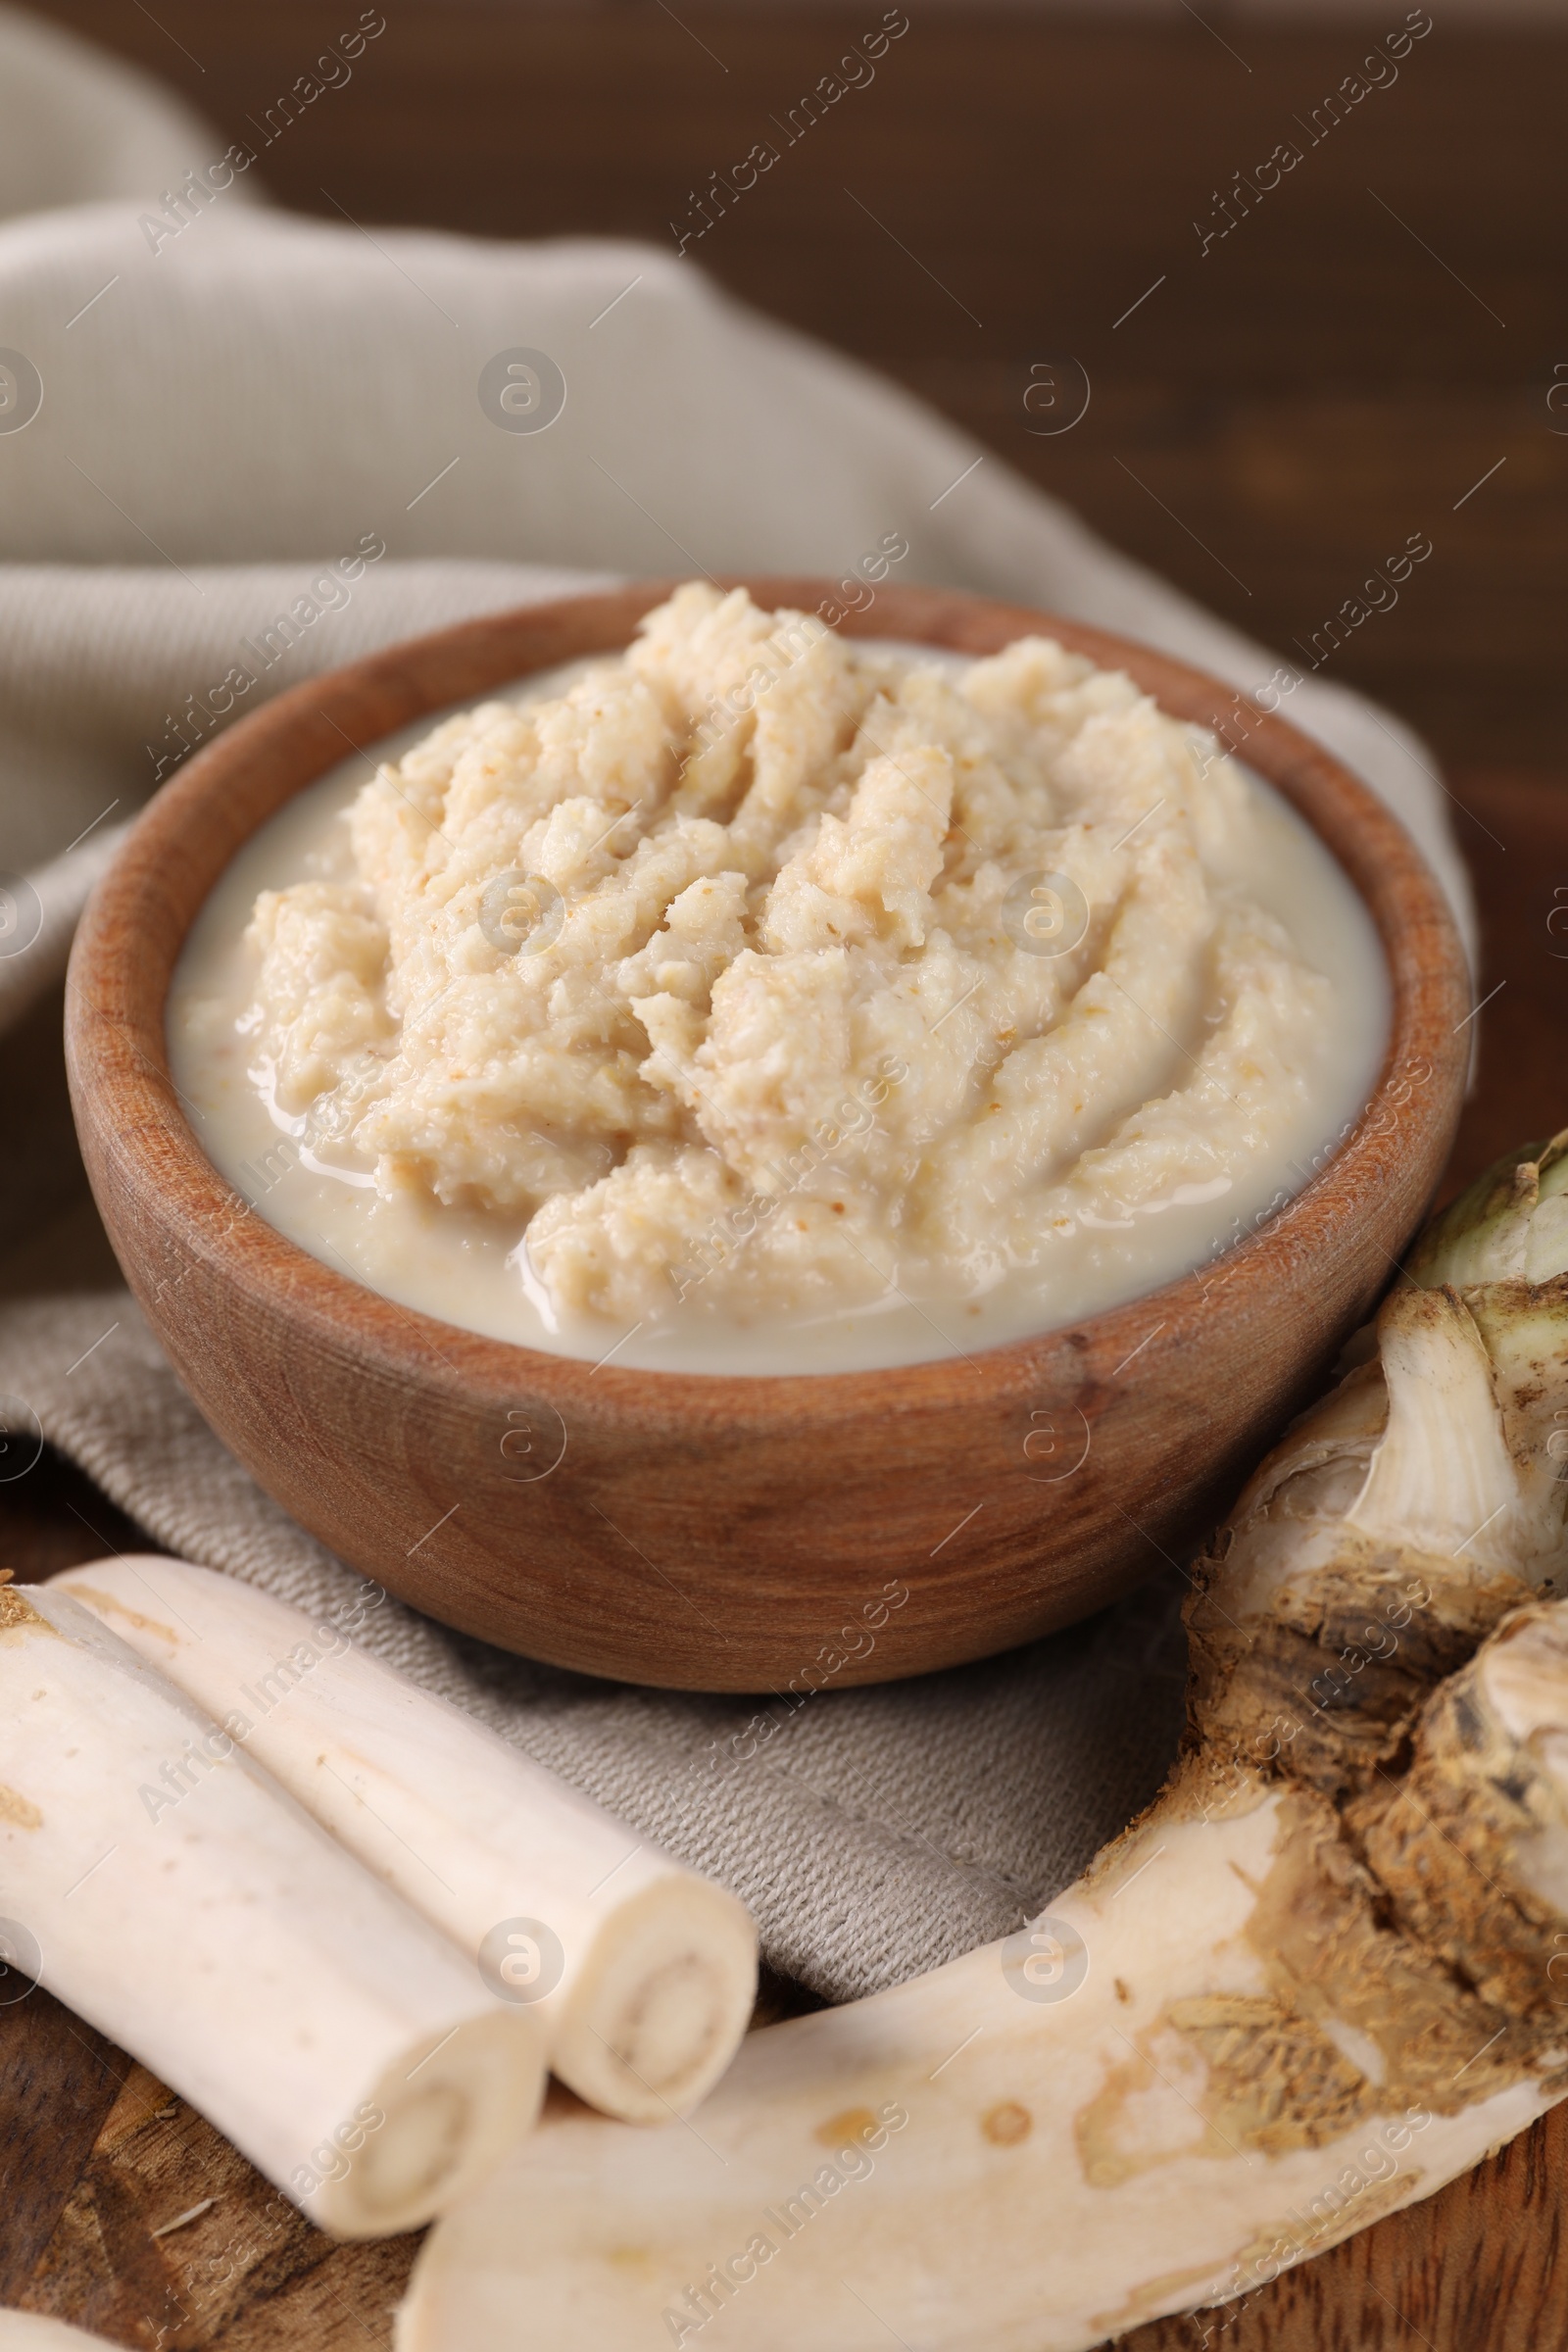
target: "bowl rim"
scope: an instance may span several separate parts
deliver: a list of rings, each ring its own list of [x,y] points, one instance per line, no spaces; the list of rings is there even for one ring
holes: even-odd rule
[[[1076,1346],[1114,1355],[1162,1306],[1172,1321],[1223,1280],[1266,1280],[1290,1219],[1341,1224],[1356,1210],[1362,1157],[1415,1103],[1414,1120],[1456,1119],[1466,1053],[1453,1043],[1469,1004],[1468,967],[1446,898],[1417,845],[1389,808],[1335,754],[1249,695],[1140,642],[1032,607],[957,591],[898,585],[830,622],[840,633],[987,654],[1025,634],[1047,635],[1105,667],[1125,670],[1171,714],[1207,725],[1300,812],[1370,911],[1391,984],[1389,1032],[1379,1075],[1360,1113],[1303,1186],[1253,1218],[1253,1230],[1194,1269],[1093,1314],[958,1354],[856,1370],[729,1374],[595,1364],[475,1332],[397,1301],[334,1268],[280,1233],[209,1159],[181,1105],[169,1064],[165,1023],[169,987],[201,905],[238,851],[280,808],[359,746],[338,722],[359,702],[400,687],[419,698],[377,737],[575,657],[561,646],[587,633],[577,656],[628,643],[637,621],[683,582],[664,577],[510,609],[410,639],[286,689],[196,749],[146,806],[89,902],[73,948],[67,986],[67,1050],[74,1099],[115,1102],[110,1148],[123,1170],[178,1198],[198,1254],[333,1346],[351,1329],[357,1346],[415,1379],[434,1358],[481,1393],[537,1396],[592,1413],[763,1425],[775,1411],[823,1415],[929,1402],[933,1378],[966,1364],[986,1377],[986,1393],[1013,1389],[1043,1353]],[[814,610],[839,601],[835,582],[802,575],[721,576],[770,609]],[[297,769],[263,810],[223,830],[224,794],[242,772],[268,760]],[[467,657],[492,680],[436,695],[411,683]],[[485,662],[520,626],[538,630],[547,649],[520,667]],[[182,912],[169,877],[193,870],[199,888]],[[600,633],[612,612],[621,629],[614,642]],[[149,955],[161,919],[174,934]],[[124,1269],[139,1298],[139,1269]]]

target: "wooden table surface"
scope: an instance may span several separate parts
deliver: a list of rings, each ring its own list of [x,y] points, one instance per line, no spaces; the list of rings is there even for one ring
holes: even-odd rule
[[[1423,728],[1444,760],[1488,924],[1481,1073],[1449,1180],[1568,1117],[1559,1058],[1568,992],[1568,802],[1561,790],[1568,580],[1568,321],[1560,303],[1568,256],[1568,35],[1436,24],[1387,87],[1313,144],[1280,191],[1203,254],[1199,237],[1237,170],[1251,172],[1405,11],[1309,29],[1261,25],[1211,7],[1160,24],[910,3],[910,32],[693,254],[734,292],[889,370],[1125,548],[1255,635],[1293,655],[1410,532],[1426,531],[1435,551],[1398,606],[1360,626],[1325,671],[1380,695]],[[302,210],[507,235],[631,233],[673,248],[670,220],[881,17],[881,5],[678,10],[654,0],[504,7],[477,0],[401,0],[353,74],[270,147],[260,168],[273,196]],[[62,2314],[127,2345],[251,2352],[381,2352],[414,2243],[334,2248],[276,2199],[207,2125],[41,1991],[0,2010],[0,2298]],[[1138,2352],[1220,2344],[1229,2352],[1562,2352],[1568,2345],[1567,2107],[1465,2180],[1227,2310],[1137,2330]],[[201,0],[34,0],[35,7],[159,74],[237,139],[358,12],[319,0],[239,9]],[[0,1161],[0,1296],[115,1278],[82,1183],[60,1175],[65,1109],[55,1001],[0,1045],[0,1099],[24,1113]],[[0,1499],[0,1559],[26,1579],[135,1540],[100,1494],[49,1457]],[[1087,368],[1094,396],[1071,431],[1040,435],[1034,370],[1070,353]]]
[[[277,2198],[203,2120],[40,1990],[0,2010],[0,2298],[77,2321],[127,2346],[234,2352],[387,2352],[391,2312],[416,2246],[412,2238],[371,2246],[333,2246]],[[1568,2344],[1568,2104],[1473,2174],[1412,2210],[1384,2221],[1232,2308],[1145,2327],[1124,2340],[1139,2352],[1217,2345],[1232,2352],[1559,2352]],[[1481,992],[1501,986],[1486,1012],[1480,1074],[1449,1174],[1449,1190],[1509,1146],[1568,1119],[1560,1048],[1568,1017],[1568,939],[1551,914],[1568,900],[1568,794],[1529,778],[1460,772],[1453,786],[1473,814],[1486,958]],[[0,1494],[0,1560],[24,1581],[143,1541],[80,1476],[49,1457]],[[93,1275],[105,1250],[76,1206],[0,1275],[0,1289]]]

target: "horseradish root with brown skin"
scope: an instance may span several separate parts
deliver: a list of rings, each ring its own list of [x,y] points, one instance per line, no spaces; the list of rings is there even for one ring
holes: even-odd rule
[[[1553,1204],[1565,1168],[1556,1147],[1517,1155],[1461,1216],[1436,1226],[1377,1321],[1378,1353],[1297,1424],[1261,1468],[1195,1574],[1188,1739],[1162,1797],[1032,1928],[888,1993],[755,2034],[690,2132],[630,2133],[580,2115],[554,2119],[433,2232],[399,2320],[399,2352],[609,2352],[711,2341],[739,2352],[876,2352],[896,2337],[925,2352],[1080,2352],[1149,2318],[1233,2297],[1464,2171],[1568,2092],[1568,1607],[1555,1428],[1568,1426],[1568,1232]]]
[[[335,1842],[211,1723],[66,1593],[0,1585],[0,1892],[5,1912],[36,1944],[38,1981],[199,2109],[320,2227],[340,2236],[378,2236],[420,2225],[477,2182],[533,2121],[544,2085],[544,2034],[530,2012],[493,2000],[470,1964]]]
[[[239,1741],[330,1834],[450,1937],[503,1997],[532,2007],[543,2024],[552,2070],[589,2103],[624,2120],[660,2124],[694,2107],[726,2068],[753,2013],[758,1934],[737,1897],[676,1861],[470,1718],[282,1601],[206,1568],[163,1557],[122,1557],[75,1569],[57,1582]]]

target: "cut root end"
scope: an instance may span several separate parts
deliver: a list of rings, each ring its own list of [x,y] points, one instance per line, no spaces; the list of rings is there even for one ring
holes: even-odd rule
[[[552,2055],[553,2070],[583,2099],[627,2121],[661,2125],[689,2112],[710,2090],[731,2059],[756,1998],[757,1936],[751,1917],[734,1897],[707,1883],[686,1879],[654,1882],[630,1908],[621,1936],[590,1964],[574,1990]]]
[[[421,2227],[479,2185],[527,2128],[543,2097],[544,2072],[541,2043],[528,2021],[504,2013],[475,2017],[424,2048],[416,2047],[385,2071],[355,2120],[360,2144],[345,2151],[342,2174],[324,2180],[310,2205],[314,2220],[339,2238],[375,2237]]]

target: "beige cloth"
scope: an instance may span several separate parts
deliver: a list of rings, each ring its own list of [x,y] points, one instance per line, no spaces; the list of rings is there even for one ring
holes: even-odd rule
[[[757,1914],[770,1963],[832,1998],[857,1997],[1021,1926],[1155,1792],[1180,1732],[1183,1657],[1169,1584],[1064,1635],[974,1667],[878,1688],[814,1695],[792,1714],[784,1702],[630,1690],[520,1660],[451,1633],[388,1599],[366,1616],[362,1640],[381,1655],[481,1718],[647,1834],[734,1888]],[[111,1497],[169,1548],[249,1580],[316,1612],[364,1590],[362,1584],[260,1491],[204,1423],[123,1292],[17,1306],[0,1315],[0,1396],[7,1401],[12,1470],[46,1437],[79,1462]],[[760,1740],[752,1719],[764,1707],[780,1728]]]
[[[179,738],[208,731],[211,692],[236,664],[251,671],[237,714],[284,685],[413,632],[609,575],[791,568],[854,575],[891,533],[909,545],[892,577],[956,584],[1055,608],[1154,642],[1253,689],[1279,666],[1268,654],[1094,538],[1072,516],[893,385],[732,302],[673,251],[588,239],[511,245],[288,218],[260,203],[266,156],[223,178],[224,143],[147,83],[9,10],[0,13],[0,1027],[56,982],[83,896]],[[1180,1726],[1180,1640],[1169,1587],[1074,1632],[987,1664],[905,1685],[817,1695],[745,1762],[718,1763],[754,1703],[621,1689],[506,1657],[388,1603],[368,1619],[367,1640],[747,1898],[773,1963],[834,1998],[870,1990],[1013,1928],[1050,1897],[1157,1786]],[[13,1469],[33,1430],[72,1455],[160,1543],[319,1608],[356,1582],[262,1494],[202,1423],[125,1295],[34,1302],[0,1317]],[[1406,818],[1465,915],[1468,901],[1427,754],[1399,723],[1324,678],[1303,678],[1284,708],[1342,753]],[[564,378],[565,406],[545,430],[513,431],[480,390],[486,365],[517,350],[543,351]],[[325,563],[369,543],[381,548],[344,600],[310,588]],[[243,650],[286,611],[298,640],[274,662]],[[346,103],[323,82],[310,106]]]

